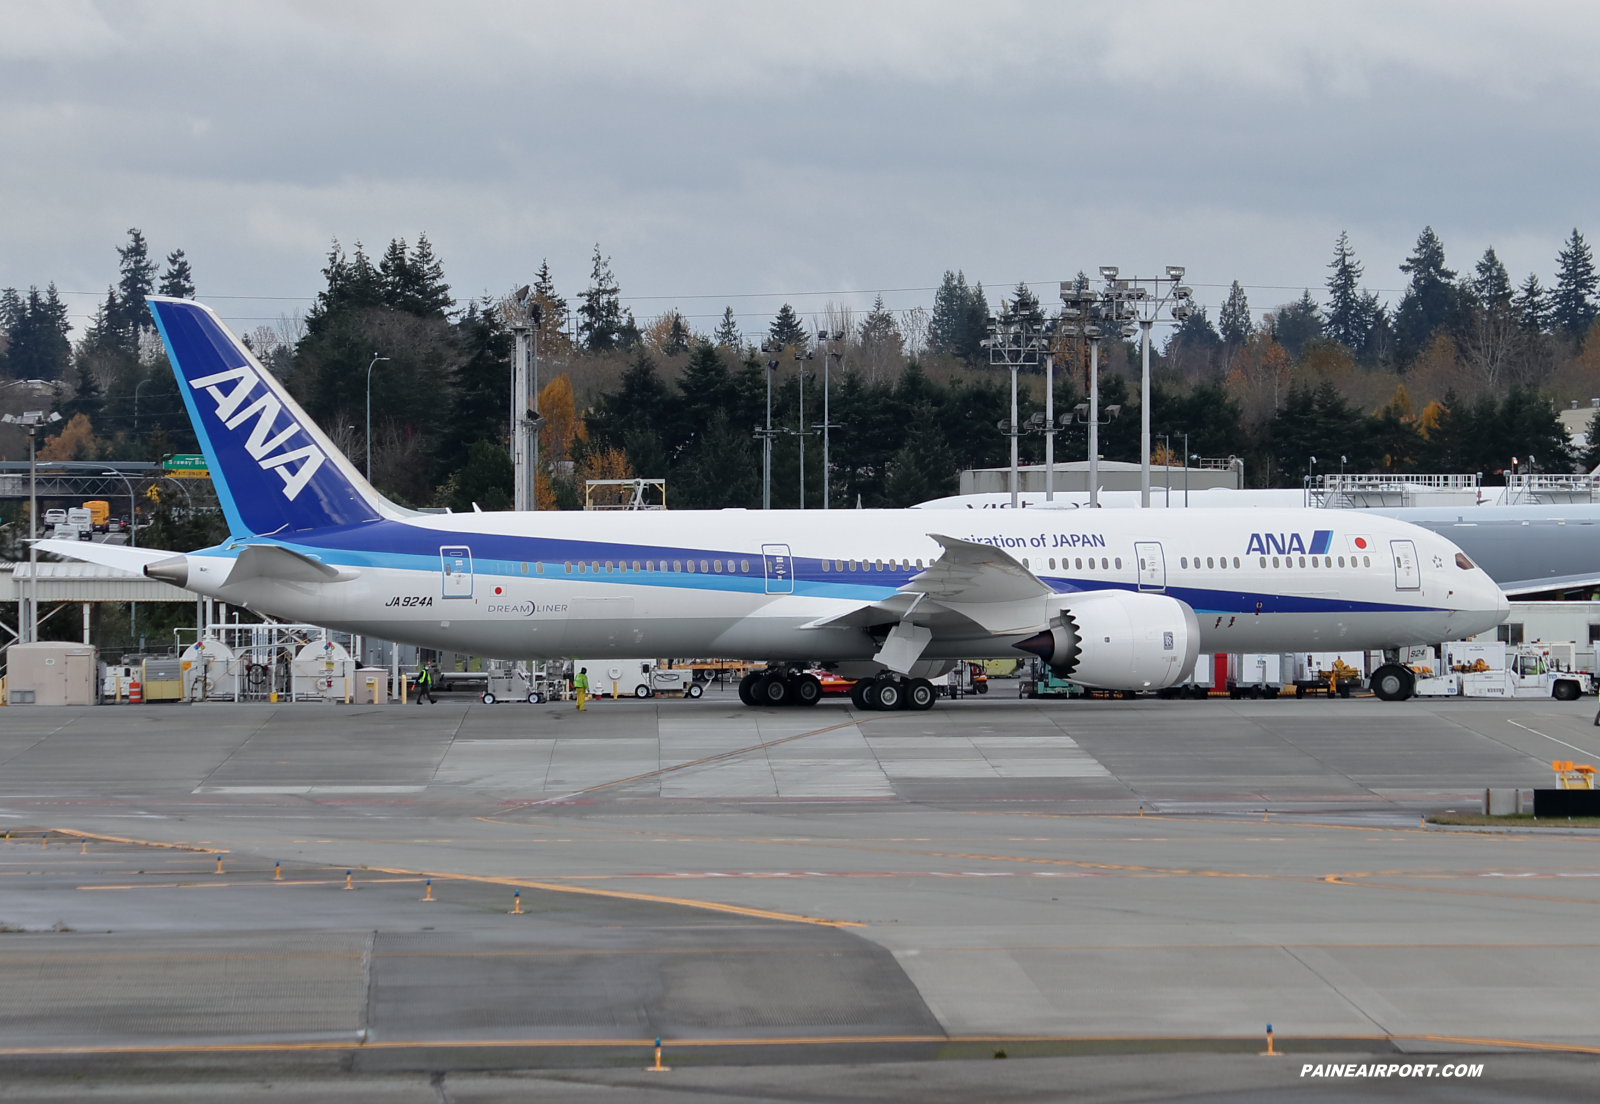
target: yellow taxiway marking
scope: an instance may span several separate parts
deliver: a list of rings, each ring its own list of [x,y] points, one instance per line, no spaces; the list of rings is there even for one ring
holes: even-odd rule
[[[0,1056],[32,1056],[81,1054],[265,1053],[432,1048],[649,1048],[655,1039],[623,1037],[571,1039],[430,1039],[333,1042],[329,1041],[238,1043],[182,1043],[138,1046],[124,1045],[97,1045],[0,1048]],[[859,1045],[863,1044],[1060,1043],[1142,1043],[1195,1040],[1194,1035],[1021,1035],[885,1034],[664,1040],[668,1048]],[[1278,1036],[1278,1041],[1361,1041],[1382,1042],[1423,1041],[1492,1048],[1600,1055],[1600,1046],[1525,1040],[1428,1034],[1344,1034],[1332,1035]],[[1218,1042],[1256,1041],[1253,1035],[1215,1037]]]
[[[50,831],[68,841],[84,839],[126,844],[144,847],[178,850],[210,854],[229,853],[227,849],[216,848],[194,845],[159,842],[66,829],[55,828]]]
[[[750,917],[834,927],[866,927],[864,923],[815,917],[704,900],[587,887],[503,876],[476,875],[371,866],[363,868],[383,873],[431,878],[443,881],[461,881],[521,888],[541,889],[547,891],[667,904]]]

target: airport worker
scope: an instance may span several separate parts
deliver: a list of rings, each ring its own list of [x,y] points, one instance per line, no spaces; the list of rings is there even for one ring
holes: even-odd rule
[[[589,682],[586,666],[574,676],[574,686],[578,711],[586,711],[586,699],[589,689]]]
[[[433,679],[427,664],[419,662],[415,683],[417,695],[417,704],[421,704],[425,695],[431,704],[438,703],[432,692]]]

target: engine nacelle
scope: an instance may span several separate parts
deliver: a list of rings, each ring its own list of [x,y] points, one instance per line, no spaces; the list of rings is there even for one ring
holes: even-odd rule
[[[1196,615],[1188,604],[1164,594],[1103,591],[1075,596],[1063,605],[1048,629],[1014,646],[1043,658],[1065,679],[1093,688],[1123,690],[1162,689],[1189,678],[1199,651],[1200,631]]]

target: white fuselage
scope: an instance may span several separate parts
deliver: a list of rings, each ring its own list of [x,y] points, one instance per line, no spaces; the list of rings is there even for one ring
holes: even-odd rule
[[[832,661],[870,659],[878,644],[861,628],[806,626],[893,595],[942,552],[930,532],[1001,547],[1061,595],[1100,590],[1161,592],[1187,603],[1197,613],[1203,653],[1380,648],[1469,637],[1499,624],[1509,610],[1505,598],[1483,571],[1459,564],[1456,546],[1432,532],[1365,512],[1247,509],[1194,511],[714,511],[429,515],[277,537],[273,542],[342,570],[340,581],[291,581],[259,577],[228,581],[242,541],[192,555],[189,589],[274,616],[428,647],[505,658],[641,655]],[[1013,638],[975,632],[937,636],[924,654],[927,659],[1018,657]]]

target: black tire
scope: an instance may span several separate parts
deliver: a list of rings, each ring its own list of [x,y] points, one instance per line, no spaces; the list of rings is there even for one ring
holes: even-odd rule
[[[739,682],[738,692],[741,702],[748,706],[754,706],[758,704],[755,694],[756,687],[763,677],[759,672],[749,672]]]
[[[1570,680],[1560,680],[1554,683],[1552,690],[1553,698],[1560,701],[1576,701],[1580,695],[1578,684]]]
[[[852,685],[848,693],[852,706],[858,711],[867,711],[871,709],[867,696],[867,692],[870,685],[870,680],[858,679]]]
[[[1338,695],[1342,698],[1351,698],[1352,692],[1349,683],[1340,683],[1338,690]]]
[[[822,699],[822,688],[820,682],[814,675],[804,674],[793,681],[790,688],[793,704],[806,707],[815,706]]]
[[[646,684],[641,684],[634,690],[634,697],[641,699],[648,699],[651,695],[651,688]]]
[[[882,679],[877,681],[874,692],[870,696],[874,702],[874,707],[880,711],[893,711],[905,707],[906,695],[904,686],[895,679]]]
[[[1411,672],[1397,665],[1385,665],[1374,672],[1369,683],[1375,695],[1384,701],[1403,701],[1412,696],[1414,681]]]
[[[698,683],[691,683],[686,692],[686,696],[691,699],[697,699],[701,697],[703,693],[703,687]]]
[[[981,695],[988,693],[988,687],[987,682],[977,684],[977,693]]]
[[[758,705],[776,707],[790,704],[792,699],[789,683],[782,676],[775,675],[761,681],[756,690]]]
[[[928,680],[919,678],[911,681],[906,698],[906,708],[915,711],[925,711],[931,709],[935,703],[937,696],[934,686]]]

